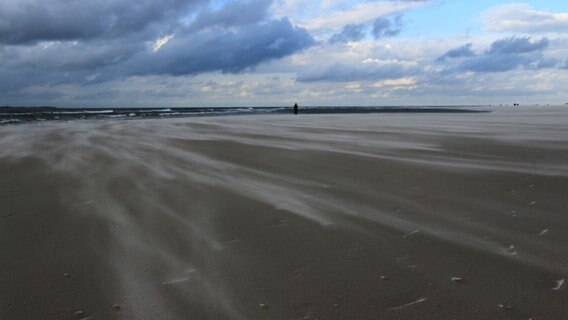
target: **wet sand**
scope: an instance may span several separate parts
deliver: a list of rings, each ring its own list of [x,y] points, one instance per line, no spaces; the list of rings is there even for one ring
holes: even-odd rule
[[[0,319],[563,319],[568,318],[568,213],[568,107],[543,109],[507,108],[484,114],[273,115],[157,120],[80,122],[0,127]]]

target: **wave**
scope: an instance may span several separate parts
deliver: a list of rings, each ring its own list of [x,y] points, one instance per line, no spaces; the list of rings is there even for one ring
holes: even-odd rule
[[[60,114],[64,115],[69,114],[105,114],[112,113],[115,111],[113,110],[82,110],[78,111],[58,111],[50,112],[48,113],[55,114]]]

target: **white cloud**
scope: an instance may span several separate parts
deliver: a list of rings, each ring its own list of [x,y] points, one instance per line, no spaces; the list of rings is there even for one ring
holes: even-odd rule
[[[412,77],[402,77],[404,78],[393,79],[389,79],[377,82],[373,84],[373,86],[378,88],[385,87],[412,87],[416,86],[417,80],[416,78]]]
[[[487,31],[498,32],[511,32],[534,33],[568,33],[568,13],[554,13],[536,9],[529,5],[525,4],[511,4],[494,7],[486,11],[481,14],[481,19],[484,24]]]
[[[158,39],[153,42],[152,49],[153,52],[157,52],[160,48],[169,42],[173,37],[173,35],[169,35]]]

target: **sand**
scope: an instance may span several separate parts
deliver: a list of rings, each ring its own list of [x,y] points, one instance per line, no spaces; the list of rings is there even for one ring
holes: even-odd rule
[[[508,108],[483,114],[269,115],[153,120],[54,123],[1,127],[0,137],[0,319],[535,319],[568,319],[568,213],[568,108]]]

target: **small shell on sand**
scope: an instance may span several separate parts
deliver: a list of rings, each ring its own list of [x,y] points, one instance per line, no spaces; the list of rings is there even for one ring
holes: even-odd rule
[[[464,278],[460,277],[452,277],[451,279],[453,282],[462,283],[465,281]]]
[[[404,235],[403,234],[403,239],[407,239],[412,236],[419,233],[420,231],[420,229],[416,229],[414,230],[409,232]]]
[[[394,310],[398,310],[406,308],[420,303],[425,302],[428,298],[426,297],[424,297],[417,300],[410,302],[406,304],[391,308],[389,309]]]
[[[110,308],[114,311],[119,311],[121,310],[121,306],[117,304],[114,305]]]
[[[388,276],[382,275],[380,277],[381,280],[386,281],[386,280],[390,280],[390,278]]]
[[[501,309],[509,311],[512,310],[512,306],[501,304],[498,305]]]
[[[80,318],[84,317],[85,313],[83,312],[85,311],[80,310],[76,311],[74,315],[76,319],[77,318]]]
[[[565,283],[565,279],[563,278],[564,279],[557,280],[556,283],[557,283],[556,287],[552,288],[552,290],[559,290],[563,288],[561,287],[563,287]]]
[[[264,309],[268,308],[268,305],[263,303],[260,303],[259,306],[260,308]]]
[[[68,273],[64,273],[63,277],[66,278],[70,278],[71,276],[72,275]]]

